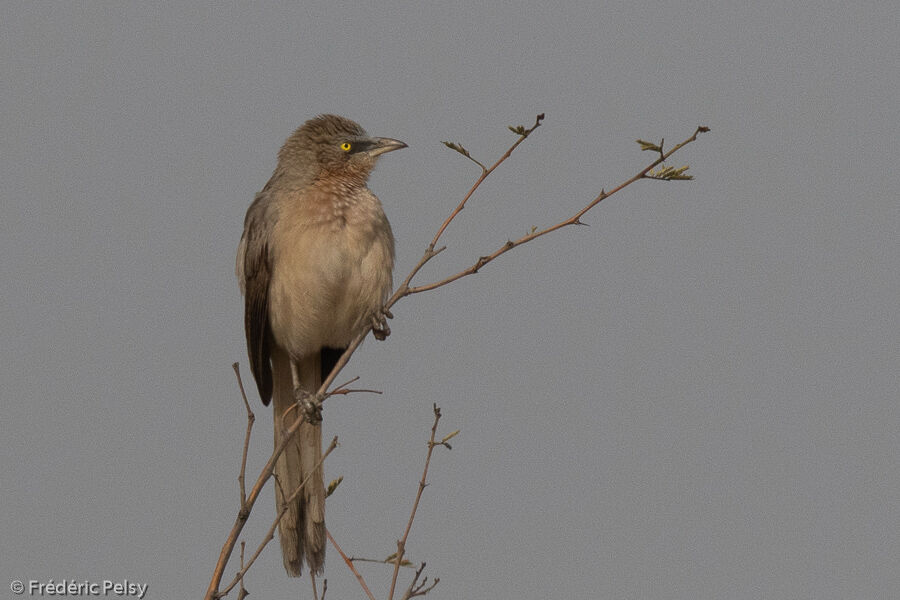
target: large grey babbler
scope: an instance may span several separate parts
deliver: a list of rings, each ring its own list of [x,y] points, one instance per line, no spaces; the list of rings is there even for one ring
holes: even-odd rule
[[[376,338],[389,334],[382,308],[391,291],[394,245],[391,229],[378,198],[367,188],[367,179],[380,155],[407,146],[398,140],[368,136],[358,124],[340,116],[322,115],[303,123],[282,145],[274,173],[248,209],[237,257],[236,272],[245,300],[245,330],[251,369],[264,405],[274,398],[275,444],[299,414],[295,408],[282,420],[285,411],[299,403],[311,417],[311,399],[350,341],[367,326],[374,323]],[[278,524],[285,570],[292,576],[299,576],[304,558],[311,572],[322,572],[325,552],[325,492],[322,469],[317,467],[322,455],[320,419],[313,417],[303,424],[275,465],[277,510],[310,473],[311,477]]]

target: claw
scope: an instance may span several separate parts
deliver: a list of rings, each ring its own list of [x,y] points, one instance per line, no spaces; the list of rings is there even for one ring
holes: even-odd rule
[[[387,308],[382,308],[372,315],[372,320],[373,334],[376,339],[383,342],[391,333],[391,330],[386,320],[393,317],[392,313]]]
[[[317,402],[314,395],[299,387],[294,389],[294,398],[298,405],[298,409],[302,412],[307,422],[311,424],[319,424],[322,420],[322,408],[321,404]]]

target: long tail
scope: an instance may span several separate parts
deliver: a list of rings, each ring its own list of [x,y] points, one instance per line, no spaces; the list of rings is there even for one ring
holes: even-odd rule
[[[300,486],[304,479],[312,473],[304,488],[290,504],[287,511],[279,523],[279,535],[281,543],[284,565],[288,574],[295,577],[300,575],[304,557],[310,570],[314,573],[320,573],[324,567],[325,545],[325,492],[322,467],[316,468],[322,456],[321,435],[321,426],[303,423],[276,463],[274,471],[281,485],[276,485],[276,510],[280,511],[286,499]],[[282,349],[274,349],[272,354],[275,431],[275,445],[279,443],[282,428],[286,430],[297,416],[297,410],[292,410],[282,424],[281,414],[295,404],[289,358]],[[321,383],[321,357],[317,354],[301,361],[300,370],[301,383],[306,390],[314,393]]]

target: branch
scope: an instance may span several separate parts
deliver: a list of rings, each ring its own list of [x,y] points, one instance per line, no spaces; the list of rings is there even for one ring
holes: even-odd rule
[[[437,244],[446,229],[456,216],[464,209],[467,202],[485,179],[510,157],[517,147],[527,139],[529,135],[539,127],[544,119],[544,113],[538,114],[533,125],[529,129],[523,126],[509,127],[519,137],[495,163],[487,168],[469,155],[468,151],[456,144],[444,142],[448,146],[472,160],[482,168],[482,174],[454,210],[445,220],[440,227],[420,260],[413,268],[385,305],[384,309],[389,315],[389,309],[401,298],[408,295],[409,283],[428,261],[441,252],[444,248],[435,249]],[[350,343],[320,387],[316,395],[321,404],[328,395],[327,390],[339,373],[346,365],[353,354],[372,329],[372,325],[368,324]]]
[[[240,570],[229,584],[217,595],[220,597],[227,595],[235,585],[242,581],[243,577],[259,556],[267,544],[274,539],[274,533],[278,524],[286,513],[290,504],[293,502],[310,479],[322,465],[327,457],[338,446],[338,438],[334,437],[330,444],[314,468],[293,491],[290,496],[285,499],[279,511],[263,539],[250,559]]]
[[[238,476],[240,492],[240,505],[244,506],[246,502],[246,496],[245,479],[246,465],[252,428],[255,421],[255,416],[248,402],[239,369],[239,363],[235,362],[232,366],[236,376],[242,398],[247,414],[247,425],[242,455],[240,471]]]
[[[423,596],[435,588],[440,581],[440,578],[435,578],[430,586],[428,584],[428,578],[426,577],[422,580],[421,584],[416,585],[420,576],[424,570],[426,563],[423,561],[417,569],[412,580],[400,600],[408,600],[417,596]]]
[[[252,488],[239,508],[238,514],[223,546],[215,566],[213,574],[205,596],[205,600],[216,600],[227,594],[227,589],[224,593],[219,591],[219,586],[228,562],[247,519],[265,484],[272,476],[276,462],[305,419],[301,413],[284,432],[278,444],[260,473]],[[233,587],[234,582],[228,587],[228,591]]]
[[[465,207],[468,201],[486,178],[494,172],[501,164],[507,160],[520,144],[524,142],[533,131],[540,127],[545,116],[542,112],[536,117],[534,125],[527,129],[522,126],[508,128],[515,133],[520,136],[491,167],[485,168],[480,162],[474,161],[482,167],[481,174],[454,210],[445,220],[440,227],[420,260],[414,267],[385,306],[389,309],[397,300],[406,295],[405,291],[409,289],[410,282],[425,264],[445,248],[435,250],[437,243],[449,225]],[[469,157],[468,152],[464,152],[465,156]],[[443,142],[452,148],[453,146]]]
[[[690,137],[667,152],[663,152],[662,141],[659,146],[638,140],[644,150],[654,150],[659,152],[660,156],[634,176],[608,192],[603,190],[588,204],[567,219],[543,229],[537,229],[515,240],[509,240],[489,255],[479,257],[471,266],[436,282],[416,287],[407,287],[411,277],[407,278],[391,299],[423,292],[438,288],[469,275],[476,273],[484,266],[514,248],[567,226],[584,224],[579,219],[602,201],[641,179],[691,179],[683,174],[687,167],[675,169],[668,166],[656,174],[651,171],[684,146],[696,140],[699,134],[709,131],[709,127],[699,126]],[[485,178],[485,173],[476,182],[464,201],[442,226],[436,239],[451,220],[457,215],[468,198]],[[523,138],[510,148],[501,160],[505,159]],[[415,274],[420,266],[418,265],[411,275]],[[419,262],[422,266],[428,260]],[[426,257],[430,258],[426,250]]]
[[[243,576],[240,580],[240,587],[238,593],[238,600],[243,600],[249,593],[244,586]],[[240,565],[243,570],[244,562],[245,542],[241,540],[240,551]]]
[[[435,403],[433,406],[434,420],[428,445],[425,464],[408,522],[402,538],[397,541],[397,551],[394,561],[394,567],[388,600],[393,600],[398,575],[405,551],[406,543],[412,527],[420,500],[427,484],[427,475],[433,451],[436,446],[443,445],[449,447],[446,442],[458,432],[452,433],[439,442],[435,441],[436,432],[441,415],[440,409]],[[417,579],[421,571],[417,571],[416,578]]]
[[[353,564],[352,560],[345,554],[328,529],[326,527],[326,535],[338,552],[348,567],[355,576],[369,599],[370,600],[375,600],[375,598],[365,582],[362,576]]]

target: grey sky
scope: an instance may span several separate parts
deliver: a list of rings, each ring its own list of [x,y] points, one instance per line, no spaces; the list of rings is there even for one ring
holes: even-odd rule
[[[150,583],[149,599],[200,597],[235,513],[244,414],[230,365],[239,360],[248,379],[234,257],[246,207],[271,173],[279,145],[296,126],[317,113],[334,112],[357,120],[371,133],[405,140],[411,148],[383,158],[370,183],[385,205],[398,241],[397,279],[409,270],[441,222],[476,177],[478,169],[438,143],[458,140],[483,162],[495,159],[515,139],[505,126],[530,123],[543,111],[546,122],[488,182],[444,237],[449,248],[421,275],[423,283],[454,271],[532,227],[559,221],[651,160],[634,142],[637,137],[676,143],[702,123],[713,130],[675,157],[674,165],[690,164],[695,182],[643,182],[597,207],[587,222],[511,252],[473,278],[397,304],[389,342],[368,341],[344,374],[384,395],[339,397],[325,407],[326,436],[339,435],[342,445],[327,463],[327,478],[346,477],[329,506],[328,526],[349,553],[387,557],[402,532],[423,459],[432,401],[444,408],[443,430],[462,429],[452,451],[438,453],[408,551],[442,581],[431,598],[858,599],[895,597],[900,589],[900,317],[900,192],[892,146],[900,136],[900,32],[894,3],[564,2],[487,6],[483,2],[210,4],[4,2],[0,8],[2,172],[0,176],[0,382],[0,573],[6,580],[127,580]],[[310,597],[306,580],[289,580],[272,545],[247,577],[252,597]],[[252,396],[257,423],[249,465],[255,475],[271,449],[270,413]],[[329,597],[362,597],[357,586],[329,547]],[[275,513],[267,492],[244,531],[253,548]],[[363,568],[378,597],[385,597],[387,569]]]

